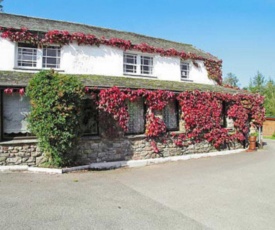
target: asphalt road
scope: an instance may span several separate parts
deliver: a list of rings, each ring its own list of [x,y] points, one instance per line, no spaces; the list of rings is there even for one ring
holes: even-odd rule
[[[275,229],[275,141],[268,141],[268,145],[262,150],[251,153],[244,153],[163,164],[131,169],[121,169],[108,171],[73,173],[61,175],[53,175],[22,173],[0,173],[0,229],[118,229],[243,229],[271,229]]]

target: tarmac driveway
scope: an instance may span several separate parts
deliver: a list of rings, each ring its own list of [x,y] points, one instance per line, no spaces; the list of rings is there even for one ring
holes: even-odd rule
[[[264,150],[251,153],[240,153],[231,155],[170,163],[132,169],[122,169],[107,171],[63,174],[65,175],[53,175],[22,173],[0,173],[0,229],[154,229],[275,229],[275,141],[270,140]]]

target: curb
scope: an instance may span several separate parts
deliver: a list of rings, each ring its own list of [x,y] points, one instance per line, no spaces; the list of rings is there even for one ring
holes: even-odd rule
[[[47,168],[31,167],[26,165],[10,166],[0,166],[0,172],[9,171],[27,171],[35,173],[58,174],[66,173],[75,171],[84,170],[107,170],[126,167],[132,168],[137,167],[142,167],[154,164],[159,164],[169,162],[173,162],[185,160],[196,159],[207,157],[221,156],[239,153],[244,151],[247,149],[238,149],[236,150],[228,150],[219,152],[215,152],[195,154],[184,155],[180,156],[176,156],[161,158],[138,160],[123,161],[107,162],[93,163],[89,165],[86,165],[68,168],[59,169]]]

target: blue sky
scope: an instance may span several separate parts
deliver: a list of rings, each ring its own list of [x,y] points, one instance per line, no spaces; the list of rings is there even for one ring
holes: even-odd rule
[[[248,86],[250,77],[252,77],[259,71],[267,78],[271,78],[275,81],[275,0],[199,0],[195,1],[185,0],[140,0],[138,1],[128,0],[41,0],[37,1],[31,0],[4,0],[2,4],[6,13],[16,14],[60,20],[76,22],[120,30],[133,32],[166,39],[191,44],[205,51],[209,52],[223,60],[223,76],[230,72],[237,75],[240,81],[241,87]]]

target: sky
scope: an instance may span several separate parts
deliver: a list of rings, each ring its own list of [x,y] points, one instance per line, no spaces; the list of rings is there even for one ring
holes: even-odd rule
[[[196,47],[212,54],[223,60],[223,78],[230,72],[234,74],[239,78],[240,86],[244,87],[248,86],[250,79],[254,77],[259,70],[266,78],[275,80],[275,0],[198,0],[194,1],[186,0],[76,0],[3,0],[2,4],[5,13],[7,13],[81,23],[90,25],[137,33],[146,35],[194,45]]]

